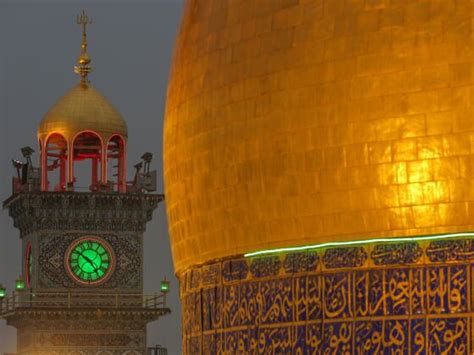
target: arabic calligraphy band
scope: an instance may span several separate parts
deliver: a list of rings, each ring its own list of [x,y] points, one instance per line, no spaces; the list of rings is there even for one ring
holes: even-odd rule
[[[402,354],[447,353],[467,354],[472,352],[474,309],[473,301],[468,295],[473,294],[474,264],[474,243],[470,240],[451,240],[447,241],[434,241],[424,244],[413,243],[372,245],[273,255],[253,259],[235,258],[195,268],[180,276],[183,311],[183,350],[184,354],[285,353],[297,354],[342,353],[363,354],[386,353]]]

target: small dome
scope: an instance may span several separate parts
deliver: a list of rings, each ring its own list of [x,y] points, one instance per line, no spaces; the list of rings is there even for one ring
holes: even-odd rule
[[[127,126],[125,121],[115,107],[99,92],[89,83],[81,82],[73,88],[57,101],[55,105],[47,112],[39,126],[38,133],[40,139],[44,139],[51,133],[61,133],[67,140],[72,139],[78,133],[85,131],[93,131],[99,134],[103,138],[107,138],[114,134],[120,134],[127,138]]]

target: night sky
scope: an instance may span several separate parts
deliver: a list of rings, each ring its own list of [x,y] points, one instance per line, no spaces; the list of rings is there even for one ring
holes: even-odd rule
[[[15,174],[9,159],[22,157],[19,148],[29,145],[37,149],[36,134],[37,126],[46,112],[66,91],[77,83],[79,78],[72,72],[75,61],[80,52],[81,30],[75,22],[77,14],[84,8],[95,23],[88,30],[89,52],[94,70],[90,77],[92,84],[113,103],[127,121],[129,130],[128,151],[128,178],[133,176],[133,167],[145,150],[154,153],[153,167],[158,169],[160,192],[162,192],[162,132],[167,81],[174,43],[183,5],[181,0],[127,1],[108,0],[84,1],[59,0],[55,1],[38,0],[32,1],[0,0],[0,200],[4,200],[11,194],[11,177]],[[174,277],[164,204],[161,204],[148,226],[145,236],[145,292],[152,293],[159,290],[160,281],[165,275],[172,279],[169,303],[173,313],[150,325],[148,333],[148,345],[152,346],[158,343],[167,347],[170,355],[180,353],[180,314],[177,282]],[[5,210],[0,215],[0,280],[11,292],[15,280],[21,273],[21,262],[19,232],[15,229]],[[6,327],[5,322],[0,320],[0,353],[15,351],[16,337],[14,328]]]

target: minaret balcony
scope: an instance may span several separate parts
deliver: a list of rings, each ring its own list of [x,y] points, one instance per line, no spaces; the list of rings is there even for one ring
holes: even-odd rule
[[[7,319],[29,314],[54,313],[70,312],[73,311],[91,313],[99,318],[106,313],[126,312],[135,313],[149,313],[150,317],[157,318],[171,312],[166,303],[166,293],[145,294],[137,293],[127,293],[110,291],[100,292],[68,291],[70,292],[35,292],[32,290],[14,291],[10,296],[0,299],[0,318]]]

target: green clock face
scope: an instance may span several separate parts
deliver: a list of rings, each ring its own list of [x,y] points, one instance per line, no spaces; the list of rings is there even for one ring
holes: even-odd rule
[[[94,237],[84,237],[72,243],[68,249],[66,257],[66,267],[69,273],[76,282],[85,285],[96,285],[105,282],[111,275],[113,271],[114,261],[112,250],[110,246],[105,240]]]

